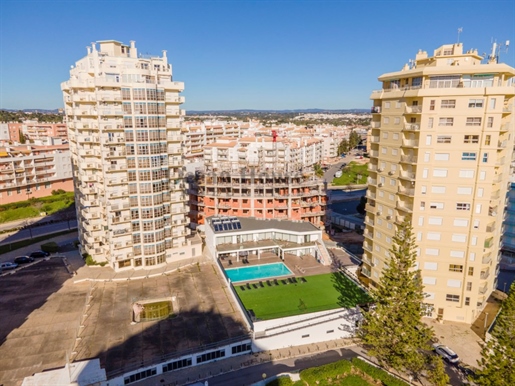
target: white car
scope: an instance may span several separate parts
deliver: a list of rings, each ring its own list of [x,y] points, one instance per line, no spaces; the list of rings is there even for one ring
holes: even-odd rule
[[[459,357],[456,353],[446,346],[444,345],[439,344],[435,344],[434,347],[435,352],[442,357],[445,361],[449,363],[456,364],[459,362]]]
[[[18,267],[18,264],[10,262],[0,263],[0,270],[5,270],[14,269]]]

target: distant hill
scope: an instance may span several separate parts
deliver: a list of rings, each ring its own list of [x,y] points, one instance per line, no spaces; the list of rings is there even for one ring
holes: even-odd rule
[[[51,110],[47,109],[21,109],[23,110],[15,109],[2,109],[3,111],[14,112],[20,112],[20,111],[24,113],[33,113],[52,114],[59,114],[59,109],[55,109]]]

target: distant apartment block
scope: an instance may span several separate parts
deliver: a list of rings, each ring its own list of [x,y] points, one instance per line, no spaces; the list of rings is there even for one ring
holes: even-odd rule
[[[22,123],[23,127],[23,132],[26,137],[26,139],[31,140],[40,139],[48,137],[57,137],[65,140],[68,136],[66,123],[48,123],[44,122],[40,123],[36,121],[26,121]]]
[[[315,176],[313,165],[320,162],[322,155],[322,141],[315,139],[285,139],[257,137],[238,138],[222,138],[204,148],[204,170],[190,181],[191,207],[192,224],[205,224],[205,218],[212,216],[228,216],[251,217],[259,219],[283,219],[307,221],[319,227],[323,226],[326,206],[326,193],[323,179]]]
[[[216,142],[218,138],[226,136],[233,137],[241,137],[245,135],[250,126],[250,123],[238,122],[220,122],[205,121],[203,122],[185,122],[182,128],[183,144],[182,142],[183,153],[186,161],[191,162],[202,159],[204,146]]]
[[[181,142],[181,121],[185,111],[179,109],[185,98],[178,94],[185,88],[183,82],[172,81],[172,69],[164,50],[162,56],[139,55],[133,41],[129,47],[115,40],[95,42],[88,49],[87,56],[79,60],[70,71],[70,79],[62,84],[72,160],[81,246],[83,252],[89,254],[98,262],[106,262],[114,269],[148,269],[201,254],[200,239],[191,236],[188,227],[188,197],[185,191]]]
[[[15,146],[0,147],[0,202],[4,204],[26,200],[33,197],[42,197],[51,195],[52,190],[58,190],[73,191],[73,185],[70,152],[67,145],[43,146],[21,145]]]
[[[421,271],[426,298],[428,316],[445,320],[472,323],[483,309],[490,294],[495,290],[499,264],[502,228],[514,141],[515,69],[505,64],[498,63],[494,54],[486,61],[474,50],[464,52],[460,43],[441,46],[431,56],[419,50],[412,65],[407,65],[400,71],[383,74],[379,78],[383,88],[372,93],[373,113],[366,213],[366,224],[362,273],[367,284],[375,286],[389,260],[389,250],[398,225],[407,219],[411,222],[418,247],[418,267]]]

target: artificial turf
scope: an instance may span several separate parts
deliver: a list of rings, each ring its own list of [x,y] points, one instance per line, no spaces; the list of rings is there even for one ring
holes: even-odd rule
[[[284,284],[278,279],[279,285],[268,286],[263,280],[264,287],[253,288],[249,289],[243,283],[236,284],[235,288],[243,304],[247,310],[252,310],[257,319],[266,320],[314,312],[340,308],[350,308],[360,304],[370,302],[370,297],[342,273],[325,274],[305,277],[307,282],[301,283],[297,277],[297,284]],[[239,288],[244,285],[244,289]]]

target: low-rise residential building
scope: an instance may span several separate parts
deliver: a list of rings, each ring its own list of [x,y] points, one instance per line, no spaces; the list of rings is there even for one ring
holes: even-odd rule
[[[49,196],[52,190],[58,190],[73,191],[73,185],[71,161],[68,145],[42,146],[23,145],[15,146],[0,147],[0,199],[2,203],[8,203],[25,200],[32,197],[40,197]]]

